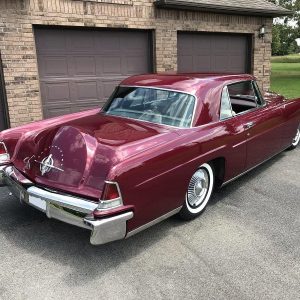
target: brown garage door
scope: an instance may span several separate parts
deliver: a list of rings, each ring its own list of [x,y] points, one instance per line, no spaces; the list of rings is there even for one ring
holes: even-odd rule
[[[45,118],[83,110],[95,107],[101,106],[105,100],[109,97],[115,86],[124,78],[130,75],[141,73],[145,73],[151,71],[151,52],[150,31],[92,30],[88,30],[57,28],[36,28],[35,33],[37,50],[43,112]]]
[[[250,72],[251,58],[251,51],[250,36],[245,35],[225,34],[192,33],[182,33],[178,33],[178,70],[181,72],[215,72],[238,73],[245,73]]]

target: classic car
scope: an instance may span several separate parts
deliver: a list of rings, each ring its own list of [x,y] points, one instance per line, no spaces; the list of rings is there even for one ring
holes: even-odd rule
[[[8,188],[22,203],[26,203],[43,212],[49,217],[90,230],[92,244],[97,245],[129,237],[154,224],[175,214],[186,220],[194,219],[205,210],[215,188],[219,188],[286,149],[294,149],[300,142],[300,99],[288,100],[278,94],[266,93],[263,97],[253,76],[244,74],[237,75],[221,74],[150,74],[130,77],[122,82],[115,90],[104,107],[41,121],[0,132],[0,183]]]

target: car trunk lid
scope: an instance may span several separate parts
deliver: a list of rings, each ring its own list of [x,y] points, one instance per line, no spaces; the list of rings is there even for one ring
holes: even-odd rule
[[[119,162],[164,142],[163,136],[169,134],[171,130],[164,127],[128,119],[110,116],[100,113],[92,115],[88,116],[61,124],[29,133],[23,137],[19,143],[13,158],[13,163],[24,175],[37,184],[52,189],[76,194],[94,199],[99,199],[104,185],[104,182],[113,166]]]

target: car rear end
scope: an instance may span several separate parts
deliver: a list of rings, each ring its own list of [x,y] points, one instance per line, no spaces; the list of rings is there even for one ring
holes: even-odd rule
[[[53,218],[64,222],[73,225],[90,230],[91,234],[90,242],[94,245],[98,245],[125,238],[127,221],[133,217],[133,212],[130,206],[124,206],[120,189],[117,183],[113,182],[104,182],[103,188],[100,192],[101,196],[97,201],[90,198],[65,192],[37,184],[12,164],[10,159],[10,155],[7,150],[6,143],[0,142],[0,186],[6,186],[10,192],[21,202],[29,205],[41,211],[46,214],[48,218]]]

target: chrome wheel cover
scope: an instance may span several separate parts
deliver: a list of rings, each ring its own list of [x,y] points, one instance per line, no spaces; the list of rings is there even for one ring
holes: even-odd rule
[[[202,168],[201,168],[193,175],[190,181],[188,189],[187,198],[188,203],[192,208],[196,208],[200,206],[202,204],[206,197],[208,192],[210,179],[209,178],[209,174],[207,170]]]
[[[297,131],[295,138],[293,140],[292,144],[293,146],[297,146],[300,140],[300,128],[298,128]]]
[[[214,173],[212,168],[210,164],[205,163],[199,167],[199,169],[195,172],[190,181],[186,195],[186,207],[191,214],[197,214],[204,210],[211,196],[213,190],[214,182]]]

